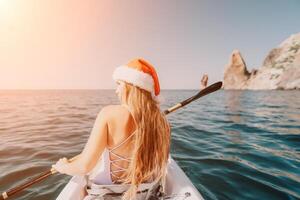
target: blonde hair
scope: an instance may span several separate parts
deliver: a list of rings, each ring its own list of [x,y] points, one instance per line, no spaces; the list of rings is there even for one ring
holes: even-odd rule
[[[151,93],[125,82],[123,87],[121,96],[129,108],[136,125],[136,132],[134,142],[133,158],[124,176],[124,184],[130,184],[130,186],[123,196],[122,200],[134,199],[139,185],[144,182],[152,181],[161,179],[164,183],[165,179],[170,148],[170,128],[167,120],[165,116],[161,111],[157,102],[152,98]]]

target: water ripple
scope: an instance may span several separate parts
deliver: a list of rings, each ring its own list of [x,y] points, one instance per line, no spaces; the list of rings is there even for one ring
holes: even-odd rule
[[[168,116],[172,129],[172,142],[171,149],[172,155],[206,199],[300,199],[300,110],[299,103],[300,91],[221,91],[203,98]],[[47,170],[59,157],[70,157],[79,153],[84,146],[97,114],[103,106],[118,103],[113,91],[82,90],[76,91],[72,90],[54,91],[0,91],[0,133],[1,137],[0,154],[0,192],[23,182],[26,178]],[[63,175],[56,175],[33,187],[27,189],[16,198],[33,200],[46,199],[54,199],[70,178]],[[162,91],[165,101],[161,108],[166,108],[192,95],[197,91],[172,91]]]

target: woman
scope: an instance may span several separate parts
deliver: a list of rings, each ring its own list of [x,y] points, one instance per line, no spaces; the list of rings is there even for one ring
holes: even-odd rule
[[[91,184],[102,185],[124,185],[126,189],[122,194],[124,199],[136,199],[142,191],[138,191],[140,185],[147,183],[156,183],[158,180],[164,182],[166,174],[170,145],[170,130],[169,125],[164,115],[160,110],[157,98],[160,92],[160,87],[158,78],[154,67],[146,61],[142,59],[134,59],[125,66],[118,67],[113,74],[113,79],[117,82],[118,86],[116,92],[122,105],[112,105],[104,107],[97,116],[95,123],[90,136],[82,152],[70,163],[65,157],[61,159],[53,166],[58,172],[74,176],[78,175],[82,176],[88,174]]]

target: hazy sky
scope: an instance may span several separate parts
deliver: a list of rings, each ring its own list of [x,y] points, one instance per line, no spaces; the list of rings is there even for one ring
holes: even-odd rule
[[[85,89],[114,88],[115,84],[112,80],[111,75],[114,68],[120,65],[125,64],[132,58],[143,57],[154,65],[157,69],[162,89],[185,89],[198,88],[202,73],[208,73],[211,82],[222,80],[224,68],[232,51],[236,48],[240,50],[249,68],[259,67],[270,50],[278,45],[285,39],[294,33],[300,32],[300,0],[294,0],[195,0],[183,0],[179,1],[171,0],[109,0],[105,1],[95,0],[0,0],[0,89]]]

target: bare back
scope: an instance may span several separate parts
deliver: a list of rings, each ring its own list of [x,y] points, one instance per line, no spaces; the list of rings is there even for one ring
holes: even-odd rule
[[[111,162],[110,166],[111,172],[111,178],[113,182],[122,182],[120,179],[121,176],[124,175],[125,171],[128,167],[131,159],[134,145],[133,144],[134,139],[133,135],[135,130],[135,124],[133,118],[127,107],[123,105],[115,105],[110,107],[110,117],[108,125],[108,129],[107,146],[108,149],[112,150],[109,155]]]

